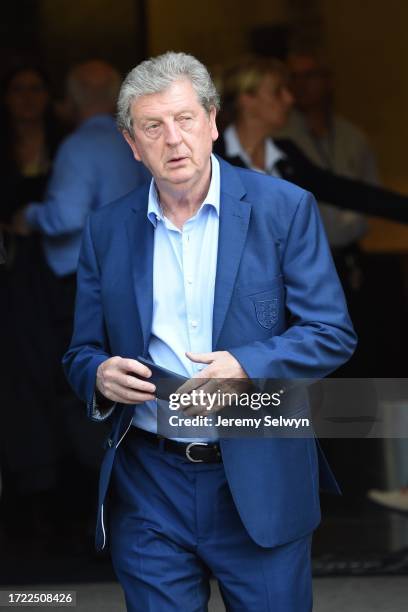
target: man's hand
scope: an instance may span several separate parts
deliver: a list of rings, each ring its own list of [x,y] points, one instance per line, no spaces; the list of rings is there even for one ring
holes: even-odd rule
[[[26,220],[25,211],[26,213],[26,207],[20,210],[13,216],[11,226],[11,231],[16,234],[22,236],[28,236],[32,233],[32,229],[28,224]]]
[[[154,394],[155,390],[155,385],[143,379],[151,377],[152,374],[148,367],[133,359],[122,358],[117,356],[108,359],[101,363],[97,369],[96,382],[97,390],[106,398],[112,402],[119,402],[125,404],[140,404],[150,400],[156,399]]]
[[[207,394],[214,394],[219,391],[221,394],[234,393],[241,393],[250,387],[250,382],[246,373],[238,361],[227,351],[217,351],[208,353],[191,353],[187,352],[186,355],[190,360],[196,363],[203,363],[208,365],[180,387],[176,393],[181,394],[189,393],[195,389],[202,391]],[[192,416],[202,414],[208,414],[207,404],[201,404],[198,406],[183,406],[182,409],[187,416]],[[223,409],[226,405],[222,403],[220,404],[215,403],[211,410],[213,412]]]

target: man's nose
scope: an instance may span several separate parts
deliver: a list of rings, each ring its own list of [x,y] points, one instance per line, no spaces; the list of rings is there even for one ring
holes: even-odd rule
[[[164,127],[166,144],[170,146],[177,146],[182,140],[180,129],[178,125],[174,120],[164,125]]]

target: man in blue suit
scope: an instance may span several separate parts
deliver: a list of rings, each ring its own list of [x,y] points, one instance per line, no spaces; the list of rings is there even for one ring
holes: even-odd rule
[[[72,343],[64,359],[66,374],[79,396],[86,401],[91,419],[111,419],[112,429],[101,471],[96,541],[98,549],[109,545],[115,570],[125,592],[128,611],[206,611],[211,573],[218,579],[227,610],[303,612],[312,608],[310,554],[311,534],[320,521],[318,490],[320,485],[337,487],[312,437],[238,438],[219,437],[213,426],[189,440],[157,436],[157,416],[167,408],[155,399],[155,386],[149,382],[151,372],[136,356],[147,356],[158,365],[195,380],[188,387],[210,386],[212,380],[258,380],[258,385],[274,384],[267,379],[292,380],[324,377],[349,358],[355,346],[355,337],[313,197],[292,184],[254,172],[233,167],[210,153],[218,134],[215,121],[219,97],[205,67],[193,57],[182,53],[168,53],[139,64],[125,79],[119,97],[119,125],[137,160],[141,160],[153,174],[152,182],[91,215],[85,229],[79,265],[75,328]],[[309,410],[303,392],[289,384],[279,392],[298,399],[289,403],[299,415]]]

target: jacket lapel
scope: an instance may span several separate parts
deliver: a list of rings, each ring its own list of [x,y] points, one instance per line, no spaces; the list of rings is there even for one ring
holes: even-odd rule
[[[146,355],[151,331],[153,302],[153,258],[154,230],[152,225],[147,218],[147,212],[148,191],[145,197],[141,196],[138,201],[143,205],[140,206],[136,205],[130,212],[126,222],[127,228],[128,244],[132,269],[133,290],[135,295],[141,326],[143,337],[143,354]]]
[[[229,165],[219,158],[221,169],[221,196],[218,251],[213,316],[213,350],[215,350],[230,303],[241,258],[246,239],[251,209],[251,203],[241,200],[246,192],[238,173]]]

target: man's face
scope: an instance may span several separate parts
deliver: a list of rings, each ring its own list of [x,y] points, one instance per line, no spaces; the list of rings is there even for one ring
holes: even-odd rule
[[[298,108],[305,111],[326,102],[331,93],[331,83],[329,73],[318,62],[316,58],[306,55],[291,55],[288,59],[288,65],[291,77],[291,87],[295,98],[295,102]]]
[[[25,70],[15,75],[10,84],[5,98],[5,102],[8,109],[13,118],[17,120],[28,121],[38,120],[44,115],[49,99],[48,93],[45,84],[40,76],[35,71],[29,70]]]
[[[283,76],[271,73],[264,76],[254,94],[244,94],[244,103],[248,112],[264,125],[266,132],[272,133],[281,129],[285,126],[291,109],[293,104],[293,97]]]
[[[213,142],[218,136],[215,120],[215,107],[208,114],[199,102],[197,95],[189,79],[177,80],[163,92],[142,96],[134,101],[131,107],[131,114],[133,122],[133,138],[125,131],[124,135],[136,159],[143,162],[151,172],[159,186],[166,183],[184,189],[196,184],[210,171],[210,157]]]

